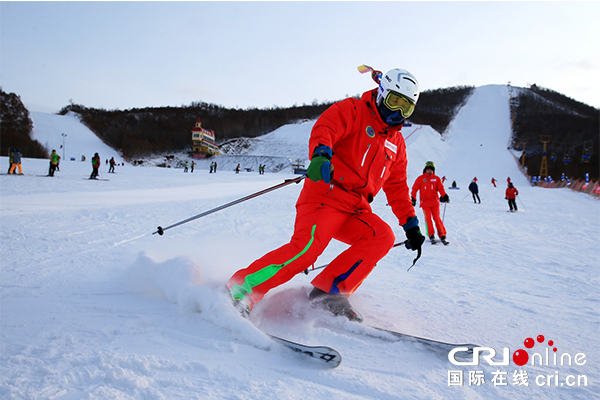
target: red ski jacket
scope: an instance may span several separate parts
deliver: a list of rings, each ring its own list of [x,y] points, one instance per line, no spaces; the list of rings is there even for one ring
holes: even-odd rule
[[[406,146],[400,130],[402,126],[389,126],[381,120],[375,105],[376,89],[363,93],[361,99],[349,98],[334,104],[323,113],[313,127],[309,143],[309,157],[318,145],[326,145],[333,149],[332,164],[334,168],[333,179],[331,184],[306,180],[297,204],[310,203],[323,203],[348,212],[371,212],[370,204],[375,196],[382,188],[386,194],[388,202],[401,225],[406,223],[407,219],[417,215],[411,203],[407,181],[407,167]]]
[[[440,202],[439,197],[446,195],[441,179],[437,175],[433,174],[429,175],[425,173],[416,179],[413,185],[411,193],[411,197],[416,199],[417,191],[420,191],[420,207],[439,207]]]
[[[506,189],[505,195],[506,199],[515,199],[518,194],[518,190],[514,187],[510,188],[510,187]]]

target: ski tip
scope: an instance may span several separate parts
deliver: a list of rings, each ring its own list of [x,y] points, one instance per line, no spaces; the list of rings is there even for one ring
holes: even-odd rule
[[[316,346],[306,345],[266,333],[270,338],[295,352],[308,357],[314,361],[317,361],[326,366],[332,368],[338,367],[342,361],[342,355],[336,350],[327,346]]]

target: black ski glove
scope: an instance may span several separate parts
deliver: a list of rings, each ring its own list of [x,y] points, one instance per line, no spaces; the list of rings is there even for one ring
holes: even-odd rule
[[[408,218],[407,223],[402,226],[405,231],[406,236],[408,240],[405,244],[406,248],[414,251],[416,250],[420,250],[425,238],[422,234],[418,225],[418,220],[416,216]]]
[[[440,197],[440,201],[443,203],[449,203],[449,197],[446,193],[446,195]]]

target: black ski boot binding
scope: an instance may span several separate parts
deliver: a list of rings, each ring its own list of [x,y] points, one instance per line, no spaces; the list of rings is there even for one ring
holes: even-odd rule
[[[353,308],[346,297],[341,294],[331,293],[325,292],[315,287],[309,295],[309,300],[313,305],[324,309],[336,316],[343,316],[347,318],[351,321],[362,322],[363,320],[362,316],[355,310]]]

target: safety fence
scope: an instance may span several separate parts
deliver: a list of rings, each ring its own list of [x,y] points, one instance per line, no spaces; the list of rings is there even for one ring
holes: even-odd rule
[[[570,182],[565,180],[556,182],[548,182],[542,181],[535,184],[535,186],[538,186],[546,188],[562,188],[567,187],[574,191],[583,192],[588,194],[596,199],[600,199],[600,183],[597,181],[592,181],[586,184],[585,180],[578,180],[580,179]],[[515,152],[511,152],[513,155],[521,172],[528,178],[529,182],[532,182],[532,177],[528,175],[526,169],[522,167],[518,156]]]
[[[572,190],[585,193],[590,195],[600,200],[600,184],[598,181],[594,181],[587,183],[583,180],[577,180],[570,183],[566,181],[552,182],[540,182],[535,185],[546,188],[562,188],[567,187]]]

